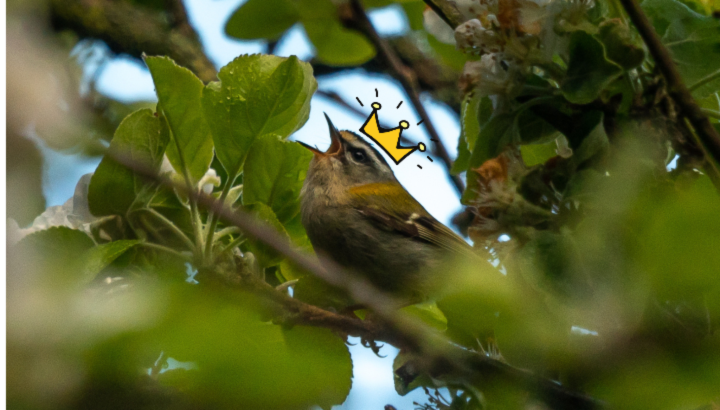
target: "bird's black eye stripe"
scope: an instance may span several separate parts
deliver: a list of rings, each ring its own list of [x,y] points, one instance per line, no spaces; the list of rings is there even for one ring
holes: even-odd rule
[[[363,150],[357,149],[350,149],[350,153],[352,157],[353,160],[359,163],[364,163],[368,162],[369,159],[367,155]]]

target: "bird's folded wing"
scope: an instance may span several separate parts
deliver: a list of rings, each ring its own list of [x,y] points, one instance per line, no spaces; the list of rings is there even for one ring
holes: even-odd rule
[[[474,254],[470,245],[450,229],[431,216],[402,186],[385,184],[381,187],[371,185],[350,189],[351,194],[355,196],[353,203],[358,211],[366,217],[376,222],[381,229],[391,230],[415,239],[428,242],[452,252],[465,255]]]

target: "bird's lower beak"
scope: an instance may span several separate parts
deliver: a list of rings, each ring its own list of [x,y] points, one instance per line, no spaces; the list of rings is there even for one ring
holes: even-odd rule
[[[315,154],[315,156],[319,156],[322,157],[326,155],[326,154],[316,148],[309,145],[301,141],[295,141],[297,142]]]
[[[314,154],[316,158],[320,157],[321,158],[326,157],[332,155],[336,155],[342,152],[342,138],[339,131],[335,127],[329,118],[327,114],[324,113],[329,128],[331,139],[331,144],[327,151],[323,152],[302,142],[298,141],[301,145],[310,150]]]

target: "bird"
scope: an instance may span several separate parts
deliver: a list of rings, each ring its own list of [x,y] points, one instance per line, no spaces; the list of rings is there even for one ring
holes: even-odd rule
[[[447,260],[455,256],[473,254],[472,247],[463,239],[432,216],[398,181],[389,165],[378,151],[360,136],[350,131],[339,131],[325,113],[331,140],[330,147],[324,152],[302,142],[297,142],[314,153],[300,195],[301,219],[314,250],[321,260],[327,257],[349,271],[363,277],[378,289],[402,299],[417,303],[427,300],[437,285],[436,274]]]

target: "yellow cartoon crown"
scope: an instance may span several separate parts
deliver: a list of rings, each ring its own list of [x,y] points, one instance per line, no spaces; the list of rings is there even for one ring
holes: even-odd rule
[[[374,141],[398,164],[416,150],[425,151],[425,146],[422,142],[415,146],[408,147],[400,145],[400,138],[403,129],[407,129],[410,124],[406,121],[400,121],[399,126],[391,129],[386,129],[379,126],[377,112],[381,107],[380,103],[375,102],[371,105],[374,110],[360,129],[362,133],[370,138]]]

